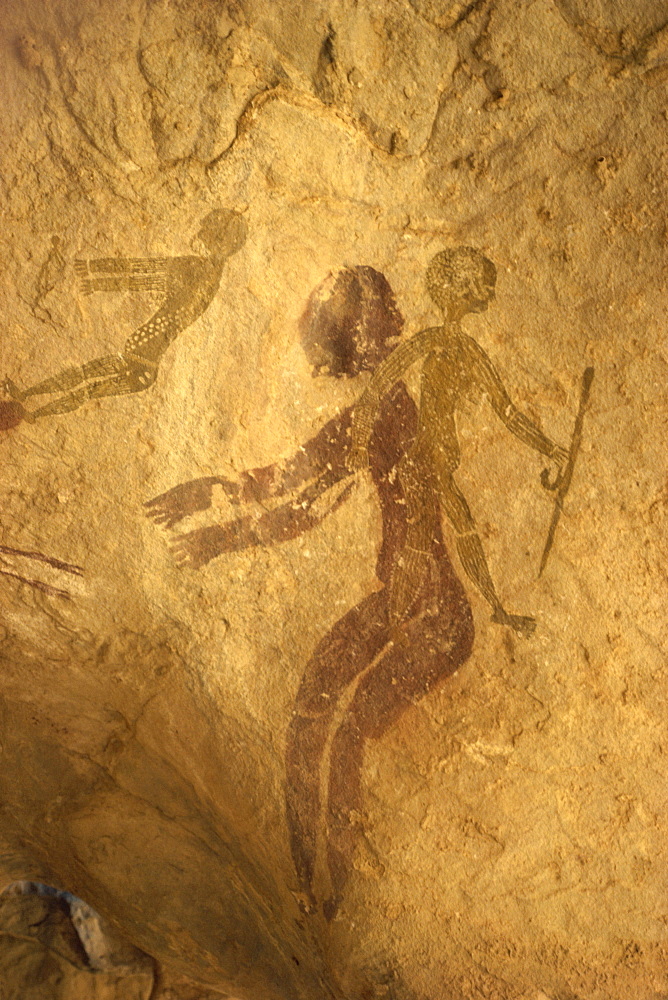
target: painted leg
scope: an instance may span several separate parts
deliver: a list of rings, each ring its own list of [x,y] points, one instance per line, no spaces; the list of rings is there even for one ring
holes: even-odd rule
[[[331,920],[340,905],[345,885],[351,871],[356,847],[364,831],[361,776],[365,741],[379,739],[393,726],[409,706],[415,703],[462,665],[470,655],[473,641],[473,622],[468,604],[457,599],[442,609],[440,615],[416,619],[407,626],[407,642],[400,646],[388,644],[386,652],[361,680],[344,721],[337,732],[332,747],[329,788],[327,854],[332,894],[324,908],[327,919]]]
[[[440,473],[438,477],[439,491],[443,507],[457,534],[456,544],[459,557],[466,573],[492,608],[492,620],[497,623],[507,625],[519,633],[530,635],[535,631],[536,623],[532,617],[508,614],[504,609],[498,596],[489,570],[482,543],[476,529],[476,525],[466,500],[456,484],[451,474]]]
[[[318,718],[310,719],[295,714],[290,724],[287,737],[286,774],[286,810],[292,856],[306,908],[313,910],[316,904],[313,888],[317,847],[317,822],[320,812],[320,765],[328,735],[331,718],[330,714],[324,714]]]
[[[116,355],[96,359],[83,365],[69,368],[24,390],[20,390],[9,378],[3,382],[3,388],[11,398],[21,401],[33,395],[52,394],[58,392],[68,392],[87,380],[99,379],[120,374],[127,365],[122,358]]]
[[[154,382],[157,373],[151,370],[139,368],[119,359],[115,359],[121,362],[119,367],[122,373],[98,382],[89,382],[80,388],[41,407],[29,414],[25,414],[25,419],[32,421],[45,417],[72,411],[78,408],[89,399],[132,394],[145,389]]]
[[[385,640],[388,621],[385,591],[372,595],[345,615],[318,645],[307,667],[296,698],[294,713],[288,728],[286,750],[286,811],[292,855],[301,890],[311,907],[315,904],[314,885],[318,832],[322,801],[321,772],[325,751],[342,692],[373,659]]]

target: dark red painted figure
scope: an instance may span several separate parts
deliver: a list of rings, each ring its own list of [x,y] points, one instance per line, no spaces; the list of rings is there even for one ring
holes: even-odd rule
[[[391,626],[388,599],[391,568],[406,539],[407,513],[397,468],[415,438],[418,412],[402,381],[397,383],[383,401],[369,444],[369,465],[382,512],[383,536],[375,571],[382,587],[345,614],[318,644],[304,672],[286,737],[286,809],[293,857],[305,909],[315,909],[319,897],[330,920],[340,903],[362,826],[361,773],[365,741],[382,737],[408,707],[461,666],[471,653],[474,632],[470,606],[443,544],[437,497],[426,483],[425,493],[432,496],[431,572],[400,626]],[[328,423],[287,462],[245,472],[237,483],[214,476],[183,484],[147,503],[148,513],[157,522],[171,528],[185,516],[210,507],[212,486],[221,484],[232,501],[263,500],[293,493],[292,500],[257,517],[247,516],[181,536],[174,545],[178,560],[197,569],[222,553],[287,541],[312,528],[348,498],[353,482],[345,485],[325,511],[312,509],[316,499],[351,475],[346,465],[351,443],[352,406]],[[349,378],[376,367],[390,353],[404,323],[385,277],[370,267],[357,266],[329,277],[311,296],[300,326],[303,347],[317,374]],[[316,865],[320,843],[327,854],[319,871]]]

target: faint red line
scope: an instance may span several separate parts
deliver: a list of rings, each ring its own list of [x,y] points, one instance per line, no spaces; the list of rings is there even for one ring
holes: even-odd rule
[[[71,595],[66,591],[56,588],[37,580],[28,579],[14,573],[3,570],[0,570],[0,574],[16,579],[27,584],[52,596],[59,596],[71,601]]]
[[[53,567],[64,571],[74,575],[83,576],[84,572],[83,568],[73,564],[69,564],[60,560],[50,557],[36,551],[20,550],[0,545],[0,553],[25,557],[46,563]]]

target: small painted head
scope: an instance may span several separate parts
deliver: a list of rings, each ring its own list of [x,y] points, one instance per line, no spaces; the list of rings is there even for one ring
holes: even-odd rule
[[[227,257],[237,252],[244,244],[247,234],[247,227],[244,219],[239,213],[232,210],[213,210],[205,216],[200,225],[197,236],[210,252]]]
[[[400,335],[404,321],[397,307],[392,289],[383,274],[368,266],[359,265],[352,267],[345,267],[329,275],[311,294],[299,324],[302,346],[313,368],[313,375],[327,375],[337,378],[351,378],[366,370],[373,370],[392,351],[393,339]]]
[[[493,263],[479,251],[470,247],[462,246],[454,249],[442,251],[434,256],[428,266],[426,276],[426,286],[431,297],[438,307],[446,314],[451,313],[454,309],[462,313],[484,311],[495,294],[496,269]]]

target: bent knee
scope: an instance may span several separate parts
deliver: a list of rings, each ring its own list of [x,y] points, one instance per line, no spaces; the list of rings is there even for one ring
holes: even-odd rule
[[[157,369],[147,368],[132,364],[129,368],[127,375],[128,384],[131,392],[141,391],[149,387],[156,381],[157,375]]]
[[[436,442],[432,445],[431,456],[434,470],[438,479],[445,478],[443,479],[451,478],[459,467],[461,458],[458,444]]]
[[[451,471],[445,472],[438,475],[438,485],[442,506],[448,518],[459,535],[468,533],[476,530],[475,521],[466,500],[458,488]]]

